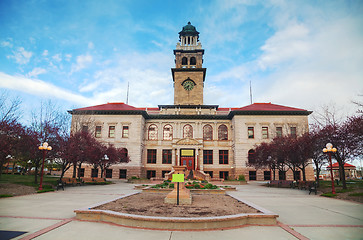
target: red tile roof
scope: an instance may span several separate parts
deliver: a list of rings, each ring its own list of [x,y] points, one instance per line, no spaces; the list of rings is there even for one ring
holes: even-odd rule
[[[346,163],[344,164],[344,168],[355,168],[353,169],[357,168],[353,165]],[[335,168],[339,168],[339,163],[337,162],[333,164],[332,163],[333,170]],[[326,168],[329,168],[330,170],[331,165],[330,165]]]
[[[126,104],[122,102],[117,102],[119,103],[110,103],[93,106],[83,108],[75,109],[73,110],[76,111],[100,111],[109,110],[113,111],[118,110],[116,111],[134,110],[140,110],[140,109]]]
[[[268,103],[253,103],[253,104],[243,107],[235,109],[233,110],[240,111],[306,111],[308,110],[298,108],[288,107],[280,105]]]

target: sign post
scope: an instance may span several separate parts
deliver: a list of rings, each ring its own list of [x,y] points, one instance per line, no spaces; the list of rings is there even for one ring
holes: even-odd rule
[[[172,177],[172,182],[177,183],[177,205],[179,205],[179,186],[180,182],[184,182],[184,174],[173,174]]]

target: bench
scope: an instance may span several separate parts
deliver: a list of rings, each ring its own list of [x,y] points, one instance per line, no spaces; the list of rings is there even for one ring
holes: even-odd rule
[[[62,188],[64,192],[64,185],[65,185],[63,181],[59,179],[58,181],[57,179],[57,186],[56,187],[57,191],[61,188]]]
[[[70,185],[74,186],[77,185],[81,185],[82,183],[83,182],[79,181],[75,178],[62,178],[62,181],[65,186]]]

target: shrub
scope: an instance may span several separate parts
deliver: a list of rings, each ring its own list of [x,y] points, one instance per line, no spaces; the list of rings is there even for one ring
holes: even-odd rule
[[[321,196],[328,197],[333,197],[338,196],[336,194],[328,193],[323,193],[325,194],[321,194]]]
[[[169,188],[174,188],[174,184],[172,182],[170,185],[169,183]]]
[[[43,190],[38,190],[37,193],[51,192],[55,190],[53,189],[41,189]]]
[[[239,175],[238,178],[239,181],[246,181],[245,176],[243,175]]]
[[[349,196],[353,196],[356,197],[354,196],[360,197],[358,196],[363,196],[363,193],[361,192],[359,193],[353,193],[349,194]]]
[[[8,194],[0,194],[0,198],[14,197],[12,196],[14,195]]]

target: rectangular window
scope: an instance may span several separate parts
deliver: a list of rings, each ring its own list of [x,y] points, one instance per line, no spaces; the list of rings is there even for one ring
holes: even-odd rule
[[[294,171],[294,180],[299,181],[300,181],[301,177],[300,171]]]
[[[112,169],[106,169],[106,178],[112,178],[112,171],[113,173]]]
[[[226,180],[228,180],[229,172],[227,171],[220,171],[219,174],[220,178]]]
[[[286,171],[281,171],[280,169],[279,174],[279,180],[286,180]]]
[[[271,171],[264,171],[264,180],[271,180]]]
[[[268,127],[262,127],[262,139],[268,139]]]
[[[257,178],[257,176],[256,171],[249,171],[249,180],[256,180]]]
[[[162,171],[162,178],[164,179],[166,174],[170,172],[171,171],[164,171],[166,170]]]
[[[79,176],[77,177],[84,177],[85,169],[86,168],[81,168],[79,172]],[[79,168],[76,169],[79,170]]]
[[[82,127],[82,132],[88,132],[88,126],[84,125]]]
[[[172,162],[172,150],[163,150],[162,159],[162,164],[171,164]]]
[[[123,126],[122,133],[122,138],[128,138],[129,136],[129,126]]]
[[[219,164],[228,164],[228,150],[219,150]]]
[[[101,137],[101,128],[102,130],[101,126],[96,126],[95,135],[96,139],[97,138]]]
[[[248,127],[248,137],[249,139],[253,139],[254,137],[254,127]]]
[[[109,132],[108,137],[110,138],[114,138],[115,136],[115,126],[109,126]]]
[[[122,179],[126,179],[127,177],[127,170],[125,169],[120,169],[119,174],[119,178]]]
[[[297,134],[296,136],[296,127],[290,127],[290,131],[291,137],[292,137],[296,138]]]
[[[94,169],[94,167],[91,172],[91,177],[93,178],[97,178],[98,176],[98,169]]]
[[[204,173],[209,174],[212,179],[213,177],[213,171],[204,171]]]
[[[147,170],[147,177],[148,179],[153,178],[156,176],[156,171],[154,170]]]
[[[276,127],[276,137],[282,137],[282,127]]]
[[[155,149],[147,149],[147,163],[156,164],[156,156],[157,150]]]
[[[203,164],[213,164],[213,150],[203,150]]]

